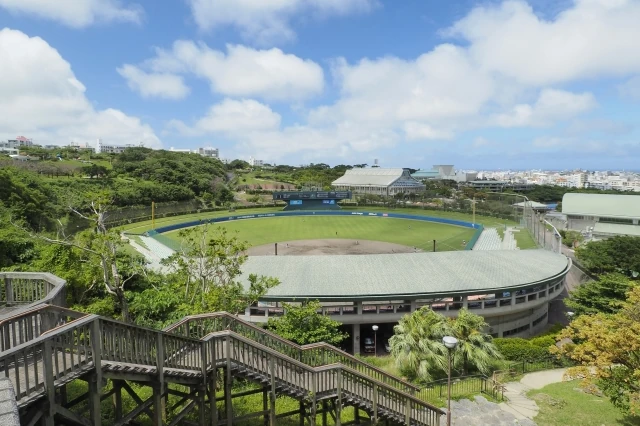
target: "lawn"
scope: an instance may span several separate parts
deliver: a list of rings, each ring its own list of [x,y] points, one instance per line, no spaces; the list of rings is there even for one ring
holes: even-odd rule
[[[534,420],[539,426],[564,426],[568,425],[587,426],[640,425],[640,418],[631,418],[622,414],[618,409],[613,406],[607,398],[588,394],[579,391],[579,382],[573,381],[551,384],[541,389],[530,391],[527,395],[536,401],[541,410]]]
[[[529,229],[523,228],[518,232],[514,232],[513,234],[517,244],[518,248],[523,249],[534,249],[538,248],[538,247],[535,241],[528,230]]]
[[[282,211],[282,207],[266,207],[264,208],[242,209],[232,213],[226,210],[169,217],[156,219],[156,228],[196,220],[235,215],[276,212]],[[418,208],[401,208],[395,209],[372,207],[360,207],[358,208],[344,208],[345,211],[382,212],[409,214],[420,216],[442,217],[451,219],[472,222],[472,215],[468,214],[448,211],[426,210]],[[153,229],[151,221],[149,220],[126,225],[118,228],[126,233],[141,234]],[[514,227],[515,222],[507,220],[491,217],[476,215],[476,223],[482,224],[488,227],[494,227],[498,228],[506,224]]]
[[[237,231],[238,239],[247,241],[253,246],[285,241],[339,238],[344,239],[381,241],[419,248],[425,250],[432,250],[432,240],[437,240],[436,246],[438,251],[447,251],[464,249],[463,241],[469,241],[476,230],[456,226],[440,224],[439,223],[377,217],[357,216],[353,217],[349,216],[296,216],[292,217],[283,217],[245,220],[219,223],[219,225],[233,232]],[[163,235],[178,242],[178,230]]]

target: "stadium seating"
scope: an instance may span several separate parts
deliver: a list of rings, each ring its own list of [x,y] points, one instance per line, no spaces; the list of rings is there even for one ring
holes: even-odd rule
[[[484,228],[484,229],[473,248],[473,250],[501,250],[503,243],[496,229],[494,228]]]
[[[140,236],[140,239],[145,245],[152,254],[162,259],[169,257],[174,253],[174,251],[157,241],[153,238],[144,236]]]

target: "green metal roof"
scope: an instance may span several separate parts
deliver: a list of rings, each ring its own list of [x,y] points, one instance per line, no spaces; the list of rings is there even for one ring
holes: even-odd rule
[[[599,222],[595,224],[593,232],[597,234],[619,235],[640,236],[640,226],[636,225],[617,224],[605,223]]]
[[[280,278],[281,284],[270,290],[263,300],[273,300],[289,301],[309,298],[324,301],[357,300],[388,300],[425,298],[456,294],[476,294],[480,292],[502,291],[509,288],[527,286],[566,274],[571,263],[565,256],[542,250],[518,250],[514,251],[464,251],[429,253],[362,255],[296,256],[251,256],[243,266],[243,282],[248,282],[249,273]]]
[[[562,213],[570,215],[605,217],[635,219],[640,219],[640,195],[595,194],[568,193],[563,196],[562,205]]]

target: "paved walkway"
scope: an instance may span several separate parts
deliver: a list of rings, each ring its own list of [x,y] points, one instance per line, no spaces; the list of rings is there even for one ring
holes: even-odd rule
[[[562,380],[567,368],[541,371],[527,374],[518,382],[510,382],[505,384],[505,391],[504,395],[508,401],[499,404],[501,409],[512,414],[518,419],[532,419],[539,413],[539,408],[534,400],[527,398],[526,393],[533,389],[540,389],[547,385],[564,381]]]

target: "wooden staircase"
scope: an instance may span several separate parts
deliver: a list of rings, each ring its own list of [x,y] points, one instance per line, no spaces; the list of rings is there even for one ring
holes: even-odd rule
[[[234,379],[244,379],[259,385],[265,399],[265,423],[277,425],[276,395],[286,395],[300,402],[300,418],[315,426],[316,414],[329,412],[338,425],[342,409],[350,405],[366,413],[372,425],[385,419],[388,423],[412,426],[439,425],[443,411],[417,398],[414,394],[417,388],[338,349],[326,344],[299,346],[227,313],[216,313],[188,317],[162,331],[133,325],[94,315],[89,315],[50,305],[39,305],[0,321],[0,374],[10,379],[14,387],[23,425],[79,424],[99,426],[101,421],[101,401],[112,396],[116,402],[114,424],[123,426],[144,412],[157,424],[234,425],[232,385]],[[71,401],[66,398],[66,385],[75,380],[85,380],[88,385],[86,394]],[[152,387],[153,395],[145,401],[137,397],[127,382],[134,382]],[[124,414],[118,404],[124,390],[139,404],[133,411]],[[180,396],[184,404],[172,411],[168,422],[165,402],[170,394]],[[73,411],[80,401],[87,401],[88,413]],[[224,381],[222,398],[216,395],[221,372]],[[113,382],[108,391],[103,387],[109,379]],[[198,422],[193,423],[193,415],[197,413]]]

